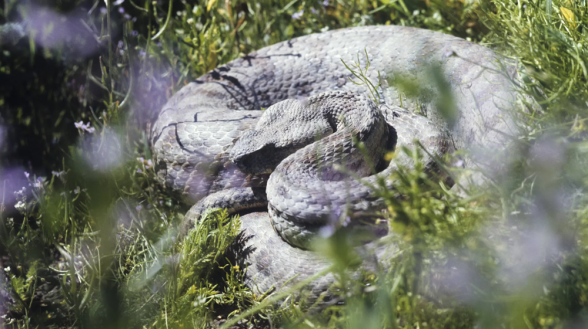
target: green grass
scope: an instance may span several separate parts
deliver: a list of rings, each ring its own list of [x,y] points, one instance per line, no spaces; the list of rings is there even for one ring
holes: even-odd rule
[[[0,53],[0,74],[23,83],[0,87],[0,152],[0,240],[2,263],[0,306],[5,328],[85,327],[108,328],[185,328],[221,325],[234,321],[239,327],[368,328],[551,328],[584,327],[588,321],[588,259],[587,144],[585,140],[588,99],[588,7],[585,1],[515,0],[347,1],[269,1],[254,2],[210,0],[194,5],[179,1],[129,1],[101,12],[104,2],[69,1],[50,2],[49,7],[73,22],[72,9],[83,8],[85,25],[51,47],[34,42],[34,35],[43,34],[47,40],[60,30],[53,25],[31,26],[26,36]],[[333,252],[335,285],[348,293],[345,305],[334,305],[318,312],[290,298],[257,295],[242,284],[244,270],[226,249],[239,235],[239,219],[215,211],[181,243],[175,240],[176,230],[187,208],[156,184],[145,130],[166,99],[188,82],[218,65],[265,46],[297,36],[344,27],[376,24],[410,25],[448,33],[481,43],[516,61],[523,81],[518,111],[525,132],[510,143],[507,174],[459,193],[425,176],[417,153],[411,153],[417,166],[395,174],[406,200],[393,199],[384,188],[379,192],[388,200],[388,222],[398,235],[399,253],[390,256],[391,269],[350,278],[343,269],[353,263],[352,251],[336,233],[324,247],[350,252]],[[0,12],[3,24],[31,16],[38,10],[31,2],[6,1]],[[72,50],[90,46],[93,41],[102,45],[86,58]],[[92,134],[73,125],[80,120],[96,128]],[[463,170],[452,174],[463,178],[473,173]],[[27,193],[12,194],[23,185]]]

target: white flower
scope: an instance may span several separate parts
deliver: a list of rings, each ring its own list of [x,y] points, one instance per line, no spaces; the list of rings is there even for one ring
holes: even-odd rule
[[[90,127],[91,123],[92,122],[88,122],[87,124],[82,123],[84,122],[82,121],[78,122],[75,122],[74,125],[77,129],[81,129],[86,131],[89,133],[94,133],[95,129],[94,127]]]
[[[188,24],[192,25],[194,23],[194,19],[193,18],[189,18],[187,21]]]
[[[8,266],[5,268],[4,269],[5,272],[9,272],[10,270],[10,266]]]
[[[26,177],[28,179],[30,175],[29,173],[25,171],[24,174]]]
[[[23,212],[26,208],[26,204],[24,202],[20,201],[18,201],[15,205],[14,207],[20,212]]]
[[[197,307],[205,303],[206,301],[206,297],[201,295],[197,298],[196,299],[193,303],[194,307]]]
[[[52,175],[57,176],[55,177],[65,176],[66,172],[64,171],[52,171],[52,173],[51,171]]]
[[[33,185],[35,187],[40,189],[43,188],[43,178],[40,177],[36,179],[38,180],[34,182]]]

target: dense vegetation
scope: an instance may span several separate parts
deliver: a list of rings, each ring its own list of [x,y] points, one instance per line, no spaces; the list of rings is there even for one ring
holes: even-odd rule
[[[456,328],[579,328],[588,326],[588,197],[586,123],[588,116],[588,7],[585,0],[414,0],[309,0],[208,1],[62,0],[56,1],[4,0],[0,15],[0,311],[5,328],[84,327],[109,328],[181,328],[232,325],[241,327]],[[405,200],[390,200],[389,213],[395,215],[392,226],[402,237],[391,271],[364,274],[360,280],[347,277],[342,269],[353,264],[352,253],[333,253],[337,284],[346,295],[346,301],[317,312],[286,297],[290,290],[269,297],[256,295],[241,283],[244,269],[236,265],[226,250],[239,235],[239,220],[220,211],[212,213],[181,245],[175,241],[176,229],[187,208],[156,184],[145,130],[165,101],[184,84],[213,68],[256,49],[297,36],[343,27],[395,23],[450,33],[490,47],[516,61],[523,81],[518,108],[523,134],[508,145],[507,173],[459,193],[425,177],[415,152],[415,168],[397,173]],[[326,244],[339,250],[349,250],[335,234]],[[452,174],[463,177],[472,173],[464,170]],[[453,272],[453,279],[444,278],[444,272]]]

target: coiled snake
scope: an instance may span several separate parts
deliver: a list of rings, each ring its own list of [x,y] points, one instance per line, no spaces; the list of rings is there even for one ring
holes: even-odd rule
[[[243,228],[252,237],[247,242],[254,249],[247,255],[249,283],[261,291],[280,286],[294,276],[297,283],[328,264],[314,253],[304,250],[309,239],[342,218],[352,217],[377,207],[382,202],[370,194],[371,190],[345,173],[352,172],[375,181],[374,168],[384,169],[379,175],[386,176],[400,164],[408,163],[401,155],[388,165],[383,159],[385,152],[401,145],[411,147],[417,138],[433,155],[464,148],[478,155],[480,150],[492,152],[503,147],[506,135],[516,135],[516,128],[507,111],[516,98],[512,84],[513,66],[504,69],[495,53],[486,48],[449,35],[414,28],[394,26],[366,26],[339,30],[305,36],[270,46],[221,66],[184,87],[164,106],[152,128],[151,139],[158,178],[164,185],[181,194],[188,203],[197,203],[187,214],[185,227],[189,228],[207,207],[220,207],[235,211],[265,207],[270,213],[261,211],[242,216]],[[384,83],[379,89],[380,105],[366,97],[367,87],[351,83],[348,78],[353,75],[340,61],[350,63],[366,52],[371,63],[368,78],[377,82],[379,72],[390,80],[399,77],[409,77],[419,83],[420,95],[415,99],[404,99],[397,89]],[[455,114],[449,125],[437,106],[441,93],[447,93],[454,98]],[[447,82],[445,89],[436,89],[427,68],[438,66]],[[333,277],[326,276],[311,284],[312,293],[319,293]],[[425,117],[400,107],[419,108]],[[475,165],[470,157],[463,166]],[[364,152],[358,151],[358,145],[364,145]],[[272,172],[266,186],[266,174]]]

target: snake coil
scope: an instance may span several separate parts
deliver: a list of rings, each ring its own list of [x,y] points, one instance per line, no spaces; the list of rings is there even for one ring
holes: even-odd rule
[[[377,82],[379,71],[388,81],[409,77],[419,84],[419,98],[406,100],[399,90],[385,83],[379,88],[381,109],[387,123],[394,126],[399,144],[409,145],[417,133],[434,131],[430,145],[442,151],[467,150],[469,154],[491,154],[503,148],[507,141],[505,136],[517,135],[517,128],[508,112],[516,98],[513,83],[515,70],[512,65],[504,67],[499,56],[489,49],[455,37],[431,31],[399,26],[366,26],[314,34],[269,46],[217,68],[181,89],[164,106],[152,128],[151,139],[158,179],[167,187],[179,194],[190,204],[198,203],[187,213],[185,227],[189,228],[205,208],[222,207],[231,210],[260,208],[270,203],[270,212],[291,222],[296,220],[296,204],[283,199],[278,207],[272,204],[285,190],[270,184],[266,196],[264,175],[251,176],[246,166],[258,167],[257,174],[275,169],[280,174],[270,180],[286,181],[290,184],[310,181],[298,171],[296,179],[287,178],[296,162],[280,163],[289,160],[293,151],[304,150],[316,135],[324,136],[328,133],[344,131],[345,126],[328,118],[322,125],[317,123],[302,145],[281,145],[279,141],[270,141],[273,135],[292,142],[288,134],[297,134],[309,128],[293,120],[298,116],[271,109],[264,112],[260,109],[269,107],[282,108],[285,99],[289,109],[315,102],[325,95],[348,96],[366,104],[361,107],[366,111],[377,111],[378,107],[365,101],[365,88],[348,81],[352,74],[340,61],[352,62],[364,51],[368,54],[371,67],[368,78]],[[254,248],[247,256],[249,284],[263,292],[273,286],[279,287],[294,276],[291,284],[305,279],[326,266],[325,260],[309,251],[293,247],[282,240],[271,227],[268,212],[257,212],[242,216],[243,228],[250,237],[247,243]],[[419,108],[428,121],[400,128],[393,123],[417,116],[401,108]],[[438,102],[439,96],[450,96],[454,101],[455,112],[448,125],[446,114],[441,113]],[[318,295],[333,278],[328,275],[317,280],[310,285],[311,294]],[[253,132],[269,121],[281,121],[279,128],[265,136]],[[438,67],[447,85],[440,91],[430,75],[430,67]],[[235,147],[246,149],[258,141],[269,141],[259,148],[268,151],[263,154],[242,152]],[[347,116],[346,120],[361,124],[365,117],[360,113]],[[330,171],[328,182],[337,185],[340,181]],[[476,166],[476,161],[471,157],[464,161],[463,166]],[[368,193],[360,192],[357,200],[370,200]],[[307,149],[306,158],[313,158],[313,149]],[[327,209],[332,212],[334,201],[329,200]],[[442,135],[450,142],[435,142]],[[346,148],[354,148],[348,135]],[[298,192],[300,198],[307,199],[303,192]],[[381,153],[382,144],[374,146]],[[308,202],[297,210],[303,212]],[[272,219],[275,227],[283,225]],[[388,134],[382,130],[378,134]]]

